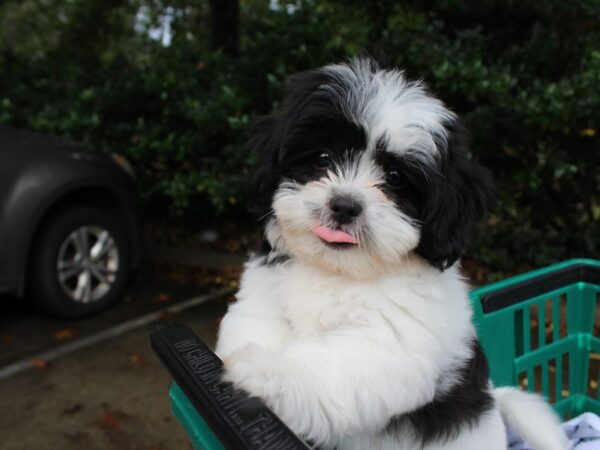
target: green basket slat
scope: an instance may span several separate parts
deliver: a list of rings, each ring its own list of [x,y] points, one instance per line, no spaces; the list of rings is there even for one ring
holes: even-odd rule
[[[523,341],[523,351],[528,354],[531,350],[530,329],[530,319],[531,321],[530,312],[530,308],[526,306],[523,310],[523,318],[521,322]]]
[[[556,402],[553,406],[555,410],[560,416],[565,417],[572,409],[572,399],[570,398],[569,398]]]
[[[591,398],[586,396],[581,396],[583,405],[582,403],[580,414],[581,413],[586,411],[590,411],[595,413],[598,414],[600,413],[600,401]]]
[[[523,371],[530,367],[548,360],[558,355],[561,355],[570,351],[579,341],[576,336],[570,336],[543,348],[530,351],[530,352],[514,359],[514,368],[519,372]]]
[[[184,393],[177,384],[172,383],[169,392],[172,410],[174,415],[184,428],[193,446],[194,450],[226,450],[218,439],[209,426],[195,408]]]

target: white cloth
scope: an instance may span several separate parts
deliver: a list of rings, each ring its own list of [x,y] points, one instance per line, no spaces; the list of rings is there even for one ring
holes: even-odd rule
[[[568,450],[600,450],[600,417],[595,414],[587,412],[562,424],[562,427],[566,434],[569,440]],[[511,429],[507,427],[508,445],[508,450],[534,450],[519,438]]]

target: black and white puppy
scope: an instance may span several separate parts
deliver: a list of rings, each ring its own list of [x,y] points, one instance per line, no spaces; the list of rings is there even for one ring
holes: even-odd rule
[[[509,388],[493,389],[472,323],[467,288],[458,267],[471,222],[483,208],[492,189],[488,172],[469,161],[460,120],[419,82],[408,82],[399,70],[382,70],[369,59],[356,59],[345,64],[331,65],[295,77],[280,110],[256,124],[250,146],[261,156],[251,206],[265,221],[266,251],[247,262],[236,302],[230,306],[219,331],[217,352],[225,362],[226,378],[238,387],[264,400],[296,434],[324,448],[351,449],[427,449],[484,450],[506,449],[504,417],[538,450],[564,449],[566,441],[551,410],[540,398]]]

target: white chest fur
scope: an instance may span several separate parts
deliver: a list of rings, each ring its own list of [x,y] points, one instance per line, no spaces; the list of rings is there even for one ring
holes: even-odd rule
[[[360,432],[380,430],[392,417],[425,404],[458,381],[457,371],[471,355],[471,341],[474,335],[466,287],[456,270],[452,268],[442,273],[417,261],[406,264],[399,272],[369,280],[356,280],[324,272],[320,269],[294,260],[270,266],[254,259],[247,264],[236,302],[231,305],[221,325],[216,352],[225,360],[229,378],[239,386],[262,398],[297,432],[318,442],[334,444],[341,437]],[[299,412],[312,411],[310,416]]]
[[[242,313],[256,316],[263,314],[277,321],[279,342],[272,342],[268,345],[281,348],[289,338],[323,337],[330,333],[342,333],[360,335],[363,331],[366,338],[379,340],[373,345],[384,345],[392,349],[397,346],[413,351],[439,357],[438,363],[443,367],[445,361],[464,360],[463,354],[469,346],[465,345],[472,337],[471,312],[467,297],[467,287],[454,267],[442,273],[418,262],[406,265],[401,271],[371,280],[354,280],[338,275],[325,273],[320,269],[292,260],[280,265],[264,266],[256,260],[248,263],[242,281],[237,303],[232,306],[230,314]]]

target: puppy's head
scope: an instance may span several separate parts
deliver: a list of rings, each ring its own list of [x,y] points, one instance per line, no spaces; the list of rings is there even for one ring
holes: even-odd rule
[[[492,190],[488,172],[468,161],[464,132],[458,118],[438,100],[430,95],[420,82],[408,82],[400,71],[381,70],[369,59],[356,59],[346,64],[332,65],[295,76],[279,111],[257,121],[249,145],[259,156],[260,161],[251,195],[251,210],[266,220],[266,236],[272,248],[335,272],[357,277],[371,276],[401,264],[412,254],[417,254],[442,271],[455,263],[463,252],[469,224],[484,206]]]

